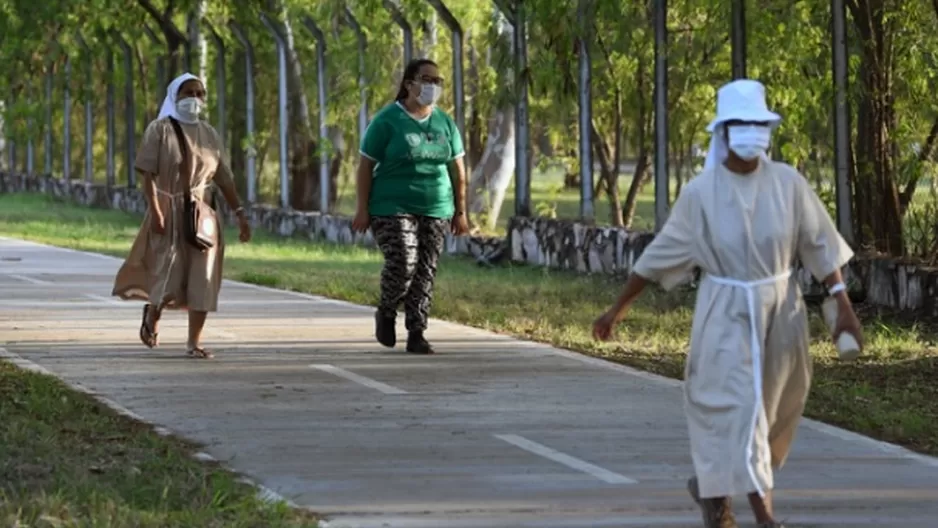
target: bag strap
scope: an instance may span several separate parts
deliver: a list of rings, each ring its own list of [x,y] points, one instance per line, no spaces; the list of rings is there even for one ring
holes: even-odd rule
[[[190,172],[191,171],[190,166],[191,164],[189,147],[183,131],[178,121],[174,118],[170,116],[168,118],[174,130],[181,155],[182,160],[180,168],[181,175],[185,175],[186,181],[185,185],[187,197],[191,197],[191,188],[189,178],[191,177]]]

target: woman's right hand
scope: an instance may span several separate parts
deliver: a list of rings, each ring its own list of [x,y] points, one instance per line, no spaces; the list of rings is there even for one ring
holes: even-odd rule
[[[367,210],[358,210],[353,220],[352,225],[352,230],[355,232],[363,233],[369,229],[370,225],[370,216]]]
[[[166,224],[164,214],[160,211],[151,211],[150,220],[151,218],[150,226],[153,233],[161,235],[165,234],[166,230]]]

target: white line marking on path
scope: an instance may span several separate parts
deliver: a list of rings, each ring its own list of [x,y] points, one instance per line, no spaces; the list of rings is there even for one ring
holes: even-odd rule
[[[408,394],[403,390],[372,379],[329,364],[314,364],[309,367],[322,371],[330,373],[334,375],[354,382],[367,387],[372,388],[388,395],[395,395]]]
[[[80,384],[66,379],[38,364],[9,351],[5,347],[0,347],[0,360],[6,360],[21,369],[49,376],[58,379],[71,389],[91,396],[118,414],[144,424],[149,425],[156,434],[163,437],[171,436],[174,432],[143,418],[115,401],[103,396]],[[274,503],[282,502],[293,508],[299,507],[295,502],[268,488],[246,477],[242,477],[238,480],[256,488],[258,497],[265,502]],[[208,453],[199,451],[190,456],[201,462],[210,462],[221,463]]]
[[[538,455],[568,467],[588,474],[609,484],[637,484],[638,481],[600,467],[555,450],[527,439],[521,436],[512,434],[495,434],[494,437],[534,454]]]
[[[9,274],[8,276],[21,281],[36,285],[48,286],[54,284],[51,282],[42,280],[27,276],[28,275],[14,274]]]
[[[811,429],[844,441],[866,446],[891,456],[921,464],[925,466],[938,468],[938,457],[919,454],[901,446],[876,439],[811,419],[803,418],[801,423]],[[534,348],[542,347],[547,353],[597,367],[618,372],[664,386],[679,388],[683,386],[683,381],[666,377],[576,352],[526,340],[516,339],[516,342]],[[316,302],[329,301],[330,303],[365,312],[374,312],[374,307],[360,305],[345,301],[334,300],[309,294],[225,279],[224,283],[255,290],[279,294],[283,294]],[[109,261],[115,264],[121,263],[122,259],[104,254],[75,250],[13,238],[0,236],[0,240],[14,242],[15,246],[35,247],[68,252]],[[431,322],[442,327],[459,328],[474,336],[485,337],[504,337],[491,332],[442,320],[431,318]]]
[[[126,304],[119,300],[110,298],[103,296],[95,294],[84,294],[84,296],[88,298],[96,301],[105,303],[111,306],[123,306]]]

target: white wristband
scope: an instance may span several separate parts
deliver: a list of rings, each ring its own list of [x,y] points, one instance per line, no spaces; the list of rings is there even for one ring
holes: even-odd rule
[[[844,283],[843,282],[839,282],[833,286],[828,289],[828,293],[832,296],[844,291],[847,289]]]

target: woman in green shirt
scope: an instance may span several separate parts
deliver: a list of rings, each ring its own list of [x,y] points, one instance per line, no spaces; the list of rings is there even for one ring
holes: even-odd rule
[[[456,235],[469,234],[466,213],[464,149],[460,133],[451,117],[434,105],[442,93],[443,80],[435,63],[424,58],[409,62],[405,69],[396,100],[383,108],[374,116],[361,141],[359,166],[357,174],[357,211],[353,224],[354,231],[363,232],[370,227],[385,259],[381,280],[380,302],[375,315],[377,340],[384,346],[394,347],[396,343],[395,323],[398,307],[403,301],[405,310],[405,326],[408,331],[407,352],[418,354],[433,354],[434,350],[424,337],[432,298],[433,284],[447,229]]]

